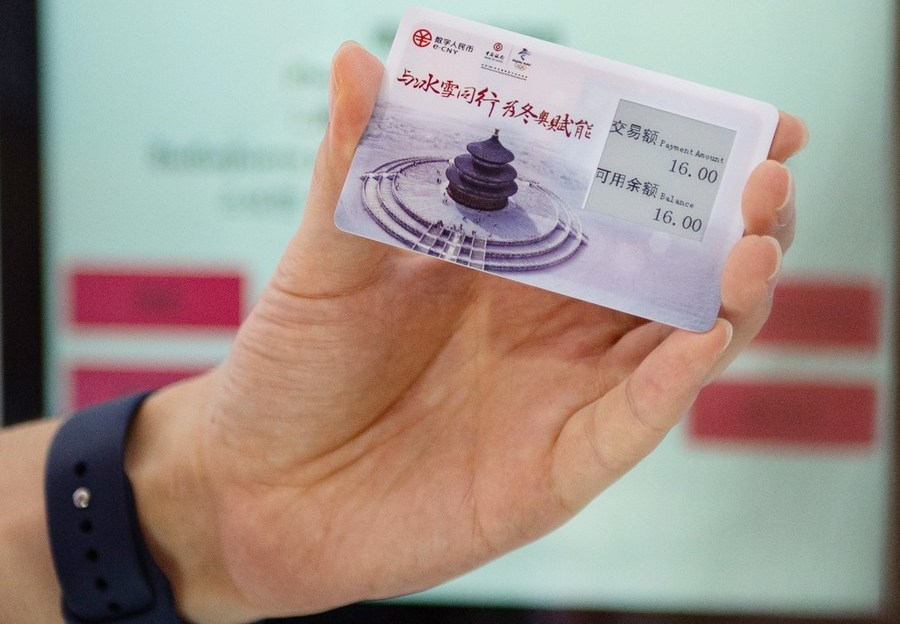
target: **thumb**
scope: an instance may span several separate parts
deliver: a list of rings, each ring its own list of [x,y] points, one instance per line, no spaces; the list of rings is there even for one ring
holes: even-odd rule
[[[373,112],[383,71],[380,61],[355,42],[347,42],[340,47],[333,58],[329,98],[329,121],[317,154],[309,193],[303,219],[282,260],[275,278],[275,286],[296,294],[318,298],[338,295],[358,289],[374,272],[386,251],[385,246],[341,232],[334,224],[334,212],[357,145]]]
[[[355,42],[346,42],[335,53],[332,63],[332,70],[329,88],[329,119],[325,136],[318,152],[307,210],[313,209],[313,215],[320,209],[330,219],[359,140],[372,114],[383,72],[380,61]]]
[[[565,509],[573,513],[582,507],[651,452],[690,407],[722,353],[731,341],[733,330],[728,321],[719,320],[711,330],[701,335],[681,330],[674,332],[652,351],[629,376],[603,397],[575,413],[566,424],[557,441],[553,463],[554,482]]]

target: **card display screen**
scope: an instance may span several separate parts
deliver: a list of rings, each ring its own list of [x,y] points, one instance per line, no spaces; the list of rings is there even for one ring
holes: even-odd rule
[[[735,131],[622,99],[618,107],[584,208],[668,233],[699,241],[703,238],[735,137]]]

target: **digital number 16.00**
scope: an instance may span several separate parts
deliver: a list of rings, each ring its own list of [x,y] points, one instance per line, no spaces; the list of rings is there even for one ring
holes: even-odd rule
[[[672,160],[671,163],[670,172],[677,173],[684,176],[693,177],[687,162],[683,161]],[[716,170],[702,167],[697,171],[697,178],[702,181],[713,183],[717,180],[719,174]]]
[[[682,228],[686,230],[690,230],[694,232],[699,232],[703,227],[702,219],[687,215],[682,219],[681,224]],[[664,210],[658,207],[653,220],[659,222],[669,225],[673,225],[675,222],[675,217],[672,210]]]

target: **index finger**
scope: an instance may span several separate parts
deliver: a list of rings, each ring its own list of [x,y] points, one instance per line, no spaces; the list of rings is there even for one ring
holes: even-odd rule
[[[807,144],[809,136],[806,124],[800,118],[781,111],[777,127],[769,153],[769,158],[782,162],[803,149]]]

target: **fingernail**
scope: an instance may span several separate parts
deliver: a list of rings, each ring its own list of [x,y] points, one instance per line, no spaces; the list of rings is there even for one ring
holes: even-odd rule
[[[330,120],[334,109],[334,104],[336,95],[335,76],[333,65],[329,79],[328,90],[327,102],[328,110],[328,116]]]
[[[780,206],[775,209],[776,222],[779,227],[783,227],[789,224],[794,219],[794,205],[795,207],[794,196],[795,191],[793,175],[788,167],[784,165],[779,165],[785,170],[788,177],[787,191],[784,199]]]
[[[783,252],[780,243],[774,238],[770,236],[763,236],[762,239],[770,243],[775,249],[777,256],[776,264],[774,269],[766,281],[770,286],[770,290],[773,289],[778,280],[778,276],[780,275],[783,258]]]
[[[329,116],[332,112],[335,100],[340,90],[340,85],[338,84],[337,75],[335,71],[335,61],[340,54],[345,48],[359,44],[352,40],[344,41],[335,52],[332,61],[328,92],[328,104]]]
[[[726,333],[726,341],[720,352],[723,352],[729,347],[733,337],[734,331],[733,325],[728,321],[724,319],[719,319],[719,321],[722,325]]]
[[[798,117],[794,117],[803,128],[803,136],[800,147],[798,150],[798,152],[806,148],[809,142],[810,138],[809,127],[803,119]]]

